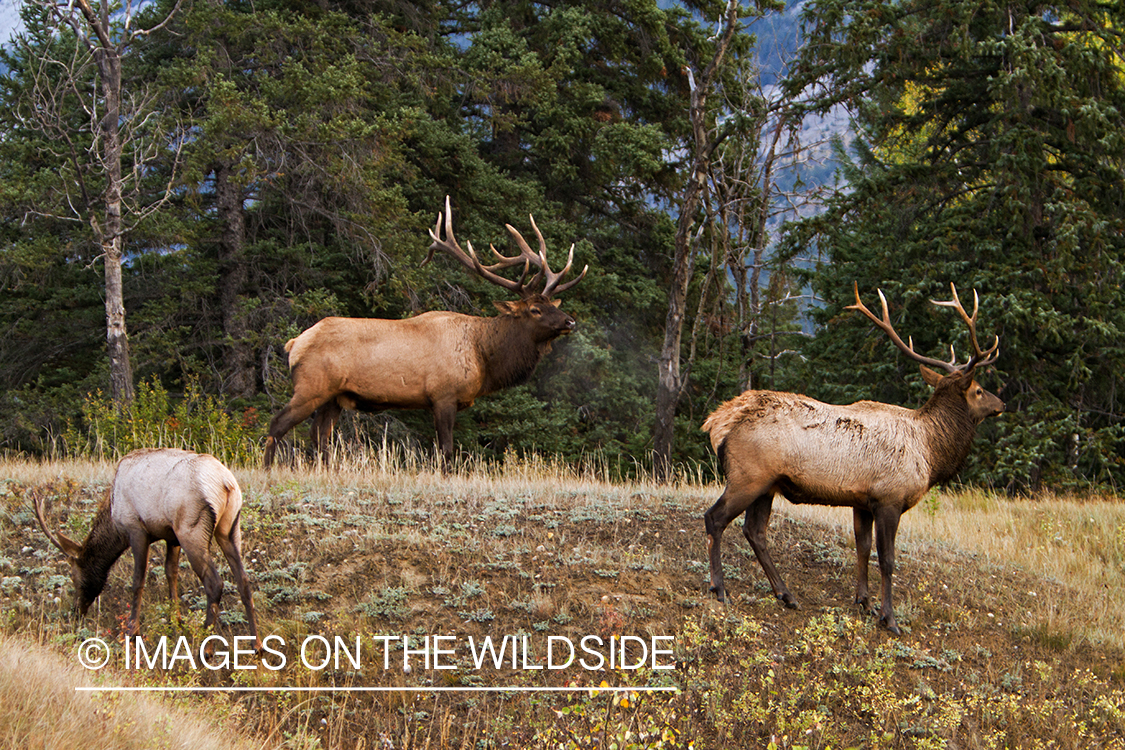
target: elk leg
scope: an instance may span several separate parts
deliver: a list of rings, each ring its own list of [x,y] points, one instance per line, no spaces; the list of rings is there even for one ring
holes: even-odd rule
[[[856,586],[855,603],[860,605],[865,611],[870,608],[868,569],[872,542],[872,536],[873,514],[868,510],[857,507],[853,509],[853,522],[856,546],[857,561],[856,566]]]
[[[318,456],[326,460],[330,450],[332,433],[342,411],[341,407],[335,399],[331,399],[318,408],[314,413],[310,433],[311,441]]]
[[[229,564],[247,615],[250,633],[254,638],[256,651],[261,651],[262,645],[257,633],[256,618],[253,604],[249,578],[246,572],[241,559],[241,538],[239,526],[236,522],[229,535],[217,534],[215,538]]]
[[[126,635],[131,636],[136,635],[139,629],[139,616],[144,585],[147,573],[148,555],[150,543],[146,533],[142,531],[137,531],[130,534],[130,546],[133,554],[134,566],[131,592],[132,596],[130,614],[126,624]]]
[[[165,563],[165,571],[172,615],[179,620],[180,614],[180,604],[178,592],[178,576],[181,547],[176,543],[168,541]]]
[[[438,446],[442,464],[442,473],[446,475],[451,472],[453,453],[453,430],[457,409],[455,403],[447,404],[433,404],[433,414]]]
[[[773,562],[767,544],[767,531],[772,511],[773,493],[767,492],[756,499],[747,510],[743,528],[744,535],[750,544],[777,598],[783,602],[786,607],[799,610],[799,604],[786,587]]]
[[[219,605],[223,589],[223,585],[209,551],[211,537],[215,536],[216,524],[216,515],[209,505],[205,505],[194,520],[182,533],[177,528],[177,536],[193,570],[202,583],[208,600],[207,613],[204,624],[206,628],[218,623]]]
[[[205,546],[189,543],[184,548],[192,568],[202,583],[208,600],[207,613],[204,623],[204,627],[210,627],[213,623],[217,625],[219,608],[223,587],[222,581],[218,574],[217,568]]]
[[[754,496],[740,491],[733,492],[729,484],[721,497],[704,515],[711,575],[711,590],[719,601],[726,601],[726,597],[721,558],[721,541],[723,532],[732,520],[746,509],[747,515],[744,531],[776,594],[789,606],[795,607],[796,603],[777,574],[764,543],[764,531],[769,521],[773,496],[772,491],[758,495],[756,500],[751,501],[746,498]],[[750,530],[752,514],[756,528],[757,538],[752,540]]]
[[[728,498],[728,491],[724,492],[717,501],[704,515],[705,528],[707,537],[706,541],[710,565],[711,584],[710,591],[714,593],[718,601],[725,602],[726,598],[721,559],[721,539],[724,530],[731,520],[741,512],[742,508],[732,505]]]
[[[892,596],[892,579],[894,568],[894,557],[895,539],[901,514],[899,508],[883,506],[875,511],[876,544],[882,581],[881,623],[890,631],[896,635],[901,635],[901,631],[894,618]]]
[[[284,408],[273,417],[270,424],[264,452],[263,464],[266,469],[272,465],[276,448],[276,442],[282,439],[293,427],[302,422],[310,416],[323,404],[329,400],[330,396],[322,396],[306,397],[296,392]]]

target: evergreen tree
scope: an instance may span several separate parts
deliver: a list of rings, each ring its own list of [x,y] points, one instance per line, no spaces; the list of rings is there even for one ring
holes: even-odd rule
[[[808,277],[825,305],[818,315],[822,330],[808,353],[806,381],[811,394],[838,400],[865,397],[901,403],[920,402],[924,390],[882,336],[841,308],[851,302],[853,281],[869,296],[880,286],[892,302],[896,328],[912,335],[919,350],[938,355],[945,345],[964,342],[962,324],[927,301],[946,297],[951,281],[964,296],[976,288],[981,293],[980,331],[1000,335],[1001,355],[992,384],[1008,404],[1008,413],[988,425],[968,478],[1015,490],[1121,481],[1122,405],[1117,401],[1125,359],[1125,312],[1120,303],[1125,231],[1125,78],[1121,54],[1125,11],[1119,4],[1084,1],[1065,3],[858,2],[814,0],[805,9],[807,41],[799,68],[786,83],[791,95],[808,94],[816,111],[846,105],[854,115],[858,138],[843,170],[847,185],[823,215],[800,225],[789,236],[789,253],[815,251],[831,261],[817,266]]]
[[[426,225],[407,212],[400,183],[413,178],[401,153],[411,114],[410,87],[400,81],[418,45],[374,18],[360,19],[315,7],[293,8],[291,3],[227,4],[198,3],[185,12],[177,35],[149,51],[155,60],[166,61],[162,78],[199,135],[188,148],[184,183],[189,192],[181,208],[187,230],[186,262],[205,270],[209,284],[200,290],[205,334],[188,343],[201,359],[195,366],[226,396],[246,401],[272,380],[288,381],[280,344],[326,313],[361,315],[393,296],[392,270],[400,271],[404,247],[418,246]]]

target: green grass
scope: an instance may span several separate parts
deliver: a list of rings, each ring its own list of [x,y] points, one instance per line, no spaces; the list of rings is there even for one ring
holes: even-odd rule
[[[148,702],[141,713],[153,720],[203,710],[216,712],[249,743],[296,748],[493,748],[829,747],[948,748],[1125,746],[1124,574],[1121,503],[1115,498],[1015,501],[984,493],[938,494],[904,517],[897,550],[896,614],[906,633],[895,639],[852,606],[854,554],[847,510],[796,508],[779,499],[770,538],[776,562],[803,609],[794,612],[777,605],[736,525],[723,539],[730,606],[717,605],[705,592],[706,566],[701,517],[722,488],[685,481],[674,486],[603,481],[604,475],[538,462],[444,477],[420,465],[410,472],[367,461],[340,470],[235,471],[244,489],[244,557],[254,585],[261,632],[286,643],[284,669],[265,669],[271,654],[250,658],[256,669],[123,670],[117,633],[127,606],[131,563],[119,561],[102,596],[83,622],[69,616],[66,566],[37,528],[19,493],[25,485],[53,484],[56,516],[66,529],[84,529],[113,468],[109,463],[4,464],[0,480],[0,629],[11,644],[43,650],[73,667],[77,642],[96,634],[115,644],[114,660],[96,678],[109,684],[286,687],[371,686],[428,687],[583,687],[583,692],[206,693]],[[470,647],[488,638],[531,644],[530,664],[542,662],[547,639],[632,637],[632,644],[666,635],[675,669],[529,669],[475,665]],[[160,545],[154,549],[141,626],[147,643],[164,636],[202,642],[202,613],[185,606],[179,623],[167,605]],[[311,636],[364,646],[359,670],[346,660],[317,670],[301,664],[297,647]],[[245,635],[238,597],[227,583],[223,634]],[[438,637],[453,651],[427,669],[420,648]],[[198,600],[201,588],[185,563],[180,584],[186,605]],[[673,693],[606,692],[607,686],[674,687]],[[1,698],[0,726],[19,726]],[[84,717],[81,722],[116,729],[117,719]]]

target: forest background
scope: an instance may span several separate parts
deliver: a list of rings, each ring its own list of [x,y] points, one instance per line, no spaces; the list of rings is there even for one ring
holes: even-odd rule
[[[929,356],[967,348],[963,323],[928,300],[980,291],[980,335],[1001,337],[1001,358],[983,380],[1007,402],[1008,412],[987,424],[962,479],[1015,492],[1116,486],[1125,476],[1125,436],[1118,394],[1125,369],[1121,288],[1125,243],[1125,10],[1118,2],[997,2],[809,0],[801,3],[479,2],[157,0],[136,6],[23,0],[23,30],[0,55],[0,450],[34,455],[114,452],[141,443],[185,441],[254,464],[269,417],[289,399],[284,342],[325,315],[399,318],[438,308],[487,315],[498,292],[444,257],[422,266],[435,216],[450,195],[459,238],[507,249],[506,222],[526,233],[533,214],[557,263],[575,242],[575,264],[592,270],[562,301],[579,326],[543,360],[530,383],[482,399],[459,416],[454,436],[463,450],[486,461],[538,452],[565,462],[603,461],[624,473],[712,466],[700,422],[715,405],[748,387],[792,390],[839,403],[866,398],[917,407],[929,390],[884,336],[844,306],[884,289],[896,328]],[[348,441],[429,451],[433,434],[427,412],[352,416],[340,431]],[[848,116],[846,137],[814,125]]]

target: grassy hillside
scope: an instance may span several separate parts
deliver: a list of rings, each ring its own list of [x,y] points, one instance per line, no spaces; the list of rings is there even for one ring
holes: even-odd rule
[[[4,691],[20,690],[21,703],[0,692],[0,737],[5,747],[62,747],[19,718],[38,705],[39,727],[65,721],[89,727],[89,746],[128,746],[116,740],[148,720],[168,731],[145,730],[148,747],[177,747],[182,717],[191,714],[224,736],[267,748],[656,747],[1125,747],[1125,504],[1107,499],[1012,501],[985,494],[934,494],[903,519],[896,576],[896,613],[905,635],[895,639],[852,606],[854,554],[847,511],[797,508],[778,500],[771,538],[779,568],[803,609],[790,611],[777,604],[736,526],[724,537],[730,606],[717,605],[705,593],[706,568],[701,516],[721,488],[693,485],[611,484],[542,467],[517,466],[501,477],[476,473],[450,478],[419,472],[236,472],[247,496],[243,519],[245,557],[255,588],[262,637],[273,636],[274,653],[239,658],[238,669],[203,666],[202,589],[185,562],[180,576],[184,619],[178,624],[167,605],[162,544],[153,549],[141,629],[148,650],[168,635],[169,657],[182,637],[186,649],[167,665],[126,670],[119,630],[127,609],[131,562],[125,556],[89,617],[78,622],[69,614],[70,586],[65,564],[39,531],[22,493],[27,486],[51,484],[56,522],[71,536],[82,537],[113,467],[108,464],[14,464],[0,466],[0,624],[5,652],[32,654],[70,675],[62,682],[3,657]],[[84,693],[77,704],[69,696],[74,685],[257,688],[248,692]],[[77,645],[95,635],[113,644],[108,666],[95,673],[77,666]],[[222,634],[230,640],[247,632],[237,594],[227,581]],[[490,635],[494,647],[520,645],[514,669],[507,650],[500,668],[480,656],[481,642]],[[315,691],[331,686],[417,688],[407,692]],[[322,662],[336,639],[359,659]],[[562,669],[545,669],[548,643],[557,667],[573,644],[577,658]],[[626,669],[605,665],[624,636]],[[577,692],[487,691],[496,688],[590,688]],[[606,691],[622,687],[676,689],[672,692]]]

